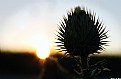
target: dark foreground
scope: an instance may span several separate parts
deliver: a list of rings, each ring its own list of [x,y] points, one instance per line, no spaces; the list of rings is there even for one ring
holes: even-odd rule
[[[0,79],[41,79],[41,78],[44,72],[44,78],[45,79],[70,79],[74,77],[76,78],[75,79],[80,79],[75,77],[77,77],[73,72],[73,68],[75,67],[75,64],[72,59],[63,59],[62,61],[60,60],[59,62],[55,61],[61,58],[61,55],[57,55],[51,56],[55,58],[44,60],[46,62],[43,68],[43,60],[40,60],[36,55],[27,53],[19,53],[1,52],[0,55]],[[106,71],[100,74],[100,76],[97,76],[96,79],[106,79],[117,78],[121,78],[121,58],[119,55],[118,57],[114,56],[94,56],[96,57],[91,57],[90,64],[95,63],[100,60],[106,59],[108,62],[106,66],[104,66],[108,68],[112,71]],[[65,69],[69,71],[68,75],[65,70],[62,70]],[[60,67],[64,67],[62,68],[64,69],[60,68]],[[44,71],[43,70],[44,68]]]

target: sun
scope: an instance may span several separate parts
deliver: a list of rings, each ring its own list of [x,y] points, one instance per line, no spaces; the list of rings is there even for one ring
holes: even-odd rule
[[[48,44],[47,46],[46,42],[41,41],[41,44],[38,45],[36,49],[36,53],[39,58],[44,59],[48,57],[50,52],[49,49]]]
[[[36,42],[36,52],[37,56],[41,59],[45,59],[45,58],[49,57],[50,52],[48,40],[47,42],[46,39],[41,38],[37,41]]]
[[[52,44],[50,39],[44,34],[37,33],[36,35],[36,33],[34,34],[30,36],[29,35],[27,40],[26,38],[26,44],[32,48],[28,50],[31,50],[29,51],[33,50],[37,56],[37,57],[41,59],[45,59],[45,58],[49,57]]]

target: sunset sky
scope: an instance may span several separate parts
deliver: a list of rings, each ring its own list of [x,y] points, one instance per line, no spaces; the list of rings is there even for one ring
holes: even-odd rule
[[[121,0],[0,0],[0,48],[5,50],[35,50],[39,40],[46,40],[38,43],[42,46],[40,46],[41,48],[44,44],[44,42],[48,42],[48,44],[50,47],[50,48],[54,46],[53,42],[55,38],[56,29],[57,29],[59,23],[62,18],[62,16],[66,14],[71,8],[73,8],[78,5],[81,6],[85,6],[92,11],[93,11],[96,13],[97,17],[99,16],[101,20],[103,20],[104,25],[107,27],[106,30],[109,30],[108,35],[111,37],[107,40],[112,41],[108,44],[111,46],[106,47],[106,50],[104,51],[107,55],[109,53],[116,54],[120,54],[121,56],[121,5]]]

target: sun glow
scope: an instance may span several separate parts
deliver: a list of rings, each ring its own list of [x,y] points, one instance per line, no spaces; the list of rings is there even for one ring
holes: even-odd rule
[[[50,52],[48,43],[46,43],[48,42],[42,39],[38,42],[38,43],[36,47],[36,53],[39,58],[44,59],[48,57]]]
[[[29,45],[33,47],[37,56],[41,59],[45,59],[45,58],[49,57],[50,53],[50,47],[49,38],[48,40],[45,36],[47,35],[43,36],[45,34],[41,35],[39,34],[36,34],[32,35],[29,39],[28,37],[28,41],[27,41]]]
[[[49,43],[46,41],[47,40],[42,38],[37,41],[35,42],[37,42],[36,45],[36,53],[39,58],[44,59],[48,57],[50,53],[49,47]]]

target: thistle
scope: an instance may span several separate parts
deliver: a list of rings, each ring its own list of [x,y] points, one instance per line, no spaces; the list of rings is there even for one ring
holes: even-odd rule
[[[78,61],[80,56],[81,62],[79,62],[79,63],[82,69],[82,75],[84,79],[89,79],[89,77],[86,77],[91,73],[88,73],[89,68],[88,59],[88,58],[90,54],[99,53],[104,49],[105,49],[104,46],[106,46],[108,41],[106,41],[104,40],[108,38],[107,33],[109,31],[105,31],[106,28],[104,26],[102,22],[99,18],[97,20],[95,13],[92,13],[84,8],[81,8],[78,6],[73,9],[75,10],[71,9],[71,11],[67,13],[67,18],[65,15],[63,18],[63,22],[62,20],[58,28],[59,29],[57,37],[58,42],[56,42],[58,47],[60,47],[59,51],[64,51],[65,53],[65,55],[70,55],[68,56],[72,57]]]

